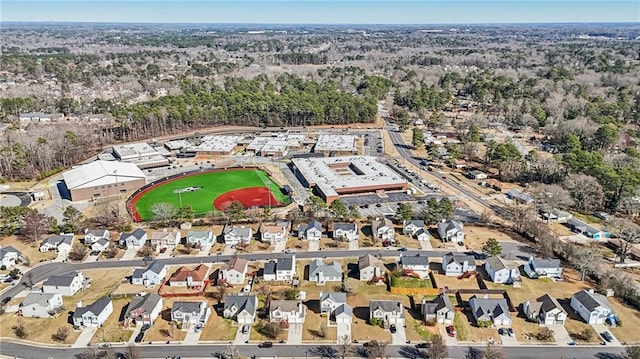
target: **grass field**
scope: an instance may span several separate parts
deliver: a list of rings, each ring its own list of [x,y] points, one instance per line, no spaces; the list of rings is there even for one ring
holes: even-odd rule
[[[149,188],[133,199],[131,205],[135,208],[141,220],[147,220],[153,217],[151,209],[154,204],[164,202],[173,204],[176,208],[180,208],[180,202],[184,205],[190,205],[197,215],[203,215],[213,210],[213,203],[216,198],[228,192],[245,188],[262,187],[268,186],[272,194],[279,203],[287,203],[288,199],[280,190],[279,186],[269,178],[266,172],[259,170],[230,170],[226,171],[220,171],[200,173],[170,180]],[[200,187],[200,189],[179,194],[173,191],[190,187]]]

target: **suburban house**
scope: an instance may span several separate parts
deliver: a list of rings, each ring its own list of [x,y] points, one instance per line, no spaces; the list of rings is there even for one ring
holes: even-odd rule
[[[437,223],[437,229],[439,236],[443,242],[460,242],[464,241],[464,237],[463,224],[460,222],[452,220],[445,220]]]
[[[515,281],[519,280],[520,273],[517,265],[510,263],[504,259],[498,256],[494,256],[489,258],[485,262],[484,267],[487,273],[491,279],[494,283],[503,283],[510,284]]]
[[[573,232],[579,233],[584,235],[589,238],[596,240],[601,239],[610,238],[610,233],[599,228],[593,226],[579,219],[575,218],[572,218],[567,221],[567,226],[570,227]]]
[[[110,246],[110,240],[106,238],[101,238],[94,242],[91,246],[91,251],[94,252],[100,252],[106,249]]]
[[[564,325],[567,318],[567,314],[566,312],[556,299],[547,294],[546,294],[533,301],[527,301],[523,303],[523,311],[525,315],[530,321],[534,321],[544,325]]]
[[[358,235],[358,231],[356,223],[336,222],[333,225],[333,239],[343,241],[357,241],[359,236]]]
[[[318,220],[313,220],[305,224],[300,224],[298,228],[298,238],[306,240],[320,240],[322,236],[322,225]]]
[[[163,304],[162,297],[154,293],[150,293],[145,295],[138,295],[133,297],[127,308],[127,311],[125,317],[125,324],[128,325],[134,323],[138,326],[147,324],[149,325],[153,324],[156,319],[159,315],[163,308]]]
[[[608,301],[606,297],[601,294],[597,293],[591,289],[587,290],[583,290],[576,293],[571,297],[570,305],[580,316],[587,324],[604,324],[608,319],[617,322],[615,318],[615,312]]]
[[[476,180],[480,180],[487,179],[487,174],[481,171],[477,170],[471,170],[466,173],[466,177],[470,179]]]
[[[429,240],[430,236],[428,232],[425,228],[425,224],[423,220],[404,220],[403,223],[403,234],[414,238],[418,240]]]
[[[191,302],[181,301],[177,301],[173,303],[171,310],[171,321],[177,323],[178,327],[183,330],[188,330],[192,325],[205,324],[208,320],[211,314],[211,309],[209,306],[207,301]]]
[[[150,239],[151,245],[156,247],[157,249],[161,249],[166,248],[172,251],[180,242],[181,236],[180,231],[176,230],[169,231],[165,229],[161,231],[155,231],[151,233]]]
[[[239,257],[235,257],[228,261],[227,261],[220,271],[220,278],[227,283],[232,284],[243,284],[247,273],[248,263],[246,259]]]
[[[426,301],[424,298],[421,305],[421,313],[423,314],[423,318],[425,322],[435,321],[442,324],[453,324],[455,312],[454,307],[450,299],[446,293],[441,293],[432,301]]]
[[[288,233],[289,223],[285,221],[281,221],[274,225],[269,226],[265,225],[261,226],[260,233],[262,242],[269,243],[272,245],[282,242],[283,243],[287,241],[288,237]]]
[[[405,321],[404,308],[402,302],[393,300],[369,300],[369,318],[381,320],[384,328],[388,328],[391,324],[404,325]]]
[[[382,241],[384,246],[395,246],[395,229],[393,224],[391,220],[385,217],[377,218],[372,221],[371,226],[373,239],[377,241]]]
[[[400,263],[403,271],[403,275],[408,276],[416,276],[421,279],[427,278],[429,274],[429,258],[426,256],[421,256],[418,254],[413,256],[408,256],[404,255],[400,257]]]
[[[263,272],[263,281],[292,281],[296,275],[295,259],[295,255],[285,255],[277,258],[266,263]]]
[[[332,320],[338,323],[351,323],[353,316],[353,310],[351,306],[346,303],[346,293],[338,292],[320,292],[320,299],[319,301],[321,313],[326,313],[328,322]]]
[[[43,284],[42,289],[43,293],[58,293],[64,296],[72,296],[76,293],[81,289],[82,289],[85,283],[85,278],[82,272],[72,272],[62,275],[49,277]]]
[[[0,266],[4,266],[8,268],[13,266],[18,262],[18,258],[22,256],[22,253],[13,247],[11,246],[8,246],[0,248]]]
[[[528,261],[524,266],[524,271],[529,278],[536,279],[541,277],[562,278],[562,268],[561,263],[559,259],[542,258],[538,258],[530,257]]]
[[[61,234],[46,238],[41,244],[39,248],[39,252],[46,252],[52,250],[56,250],[61,253],[66,253],[67,255],[73,246],[74,234]]]
[[[23,317],[42,318],[48,318],[60,312],[63,307],[63,302],[62,295],[57,293],[29,292],[20,305],[20,310]]]
[[[284,326],[291,324],[303,324],[306,312],[306,308],[302,301],[298,300],[271,300],[269,307],[269,318],[271,322],[280,322]]]
[[[187,233],[186,240],[185,238],[187,244],[195,248],[199,248],[201,250],[205,250],[211,247],[214,243],[213,236],[213,232],[205,230],[203,231],[191,230]]]
[[[308,281],[314,282],[318,285],[323,285],[327,282],[341,282],[343,277],[342,267],[340,263],[334,261],[326,264],[320,259],[316,258],[310,262],[309,267],[309,276]]]
[[[359,278],[362,281],[370,281],[379,278],[383,279],[386,272],[386,268],[381,260],[371,255],[367,254],[358,258]]]
[[[129,233],[121,233],[119,240],[120,245],[124,245],[128,248],[138,249],[146,244],[148,238],[147,236],[147,232],[140,228],[139,228],[134,231]]]
[[[519,191],[515,189],[511,189],[506,194],[507,198],[508,198],[520,203],[525,204],[533,203],[534,202],[534,198],[529,194]]]
[[[85,233],[84,242],[85,245],[90,244],[96,243],[97,241],[101,239],[105,239],[109,240],[110,238],[110,233],[108,230],[102,229],[85,229]]]
[[[248,228],[243,226],[226,226],[224,230],[224,239],[225,245],[233,247],[240,245],[248,245],[253,237],[253,232],[252,228]]]
[[[450,252],[442,256],[442,264],[443,270],[447,276],[459,276],[463,274],[468,272],[472,272],[476,271],[475,259],[473,255],[461,254]]]
[[[254,322],[256,317],[256,312],[258,305],[258,300],[256,296],[227,295],[225,300],[223,312],[223,317],[229,319],[235,320],[239,324],[249,324]]]
[[[547,222],[567,223],[573,217],[571,213],[564,211],[556,209],[552,209],[551,211],[540,210],[540,215],[542,219]]]
[[[162,262],[158,261],[154,261],[148,265],[147,268],[139,269],[135,269],[132,276],[132,284],[138,284],[148,286],[160,285],[165,278],[167,274],[167,266]]]
[[[169,286],[178,287],[185,287],[199,289],[197,288],[202,288],[207,280],[207,276],[209,269],[209,267],[203,264],[200,264],[193,269],[183,266],[177,269],[171,276],[168,281]]]
[[[78,303],[72,317],[74,327],[86,327],[97,328],[102,326],[113,311],[113,304],[111,299],[107,297],[104,297],[85,307],[82,306],[82,302],[78,302]]]
[[[506,299],[502,298],[498,299],[486,298],[479,298],[474,295],[469,300],[469,305],[476,321],[476,323],[486,321],[490,322],[495,326],[507,326],[511,325],[511,320]]]

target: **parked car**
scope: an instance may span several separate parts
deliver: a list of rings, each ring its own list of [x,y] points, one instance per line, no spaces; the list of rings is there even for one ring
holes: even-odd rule
[[[392,324],[390,327],[390,332],[392,333],[396,333],[397,329],[395,324]]]
[[[250,326],[249,324],[244,324],[242,328],[242,332],[243,334],[247,334],[249,332]]]
[[[407,250],[407,248],[403,247],[402,247],[397,250],[401,252],[406,252]]]
[[[499,335],[506,335],[506,332],[504,328],[499,328],[498,331]]]
[[[271,348],[273,347],[273,343],[271,342],[263,342],[258,345],[259,348]]]
[[[455,337],[456,335],[456,331],[453,325],[450,325],[446,327],[447,331],[447,332],[450,337]]]
[[[506,331],[507,329],[507,334],[511,337],[515,336],[514,335],[514,332],[512,328],[507,328]]]
[[[12,298],[13,297],[8,296],[2,299],[2,303],[3,305],[8,303]]]
[[[419,343],[414,346],[419,349],[424,348],[428,348],[429,346],[429,344],[425,342],[423,343]]]
[[[606,341],[608,342],[612,342],[613,340],[613,338],[611,334],[607,331],[601,333],[602,338]]]

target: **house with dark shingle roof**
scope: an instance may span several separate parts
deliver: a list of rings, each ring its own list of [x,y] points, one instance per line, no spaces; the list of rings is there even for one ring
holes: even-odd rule
[[[127,313],[125,317],[125,324],[135,323],[138,326],[147,324],[152,325],[162,310],[163,306],[162,297],[154,293],[150,293],[143,296],[140,295],[133,297],[127,308]]]
[[[61,275],[49,277],[43,284],[42,289],[43,293],[58,293],[64,296],[72,296],[81,289],[83,288],[85,282],[85,278],[82,272],[72,272]]]
[[[596,292],[592,289],[580,291],[574,294],[571,298],[570,306],[575,310],[586,323],[591,324],[604,324],[607,319],[615,318],[616,314],[605,296]]]
[[[555,298],[547,294],[545,294],[534,301],[527,301],[522,304],[525,315],[529,320],[538,322],[543,325],[564,325],[567,318],[567,313]]]
[[[485,261],[484,267],[487,273],[493,282],[502,284],[503,283],[510,284],[515,281],[519,280],[520,273],[517,265],[513,264],[498,256],[494,256],[489,258]]]
[[[300,224],[298,228],[298,238],[306,240],[320,240],[322,236],[322,225],[318,220],[313,220],[307,223]]]
[[[421,312],[423,315],[424,321],[427,322],[434,320],[438,323],[445,324],[453,324],[454,316],[455,314],[454,307],[450,299],[446,293],[441,293],[432,301],[427,301],[423,299],[421,307]]]
[[[524,266],[524,271],[529,278],[536,279],[541,277],[560,278],[562,277],[562,268],[561,263],[559,259],[543,258],[538,258],[530,257],[528,261]]]
[[[22,317],[43,318],[49,318],[63,308],[63,302],[62,295],[57,293],[29,292],[20,305],[20,309]]]
[[[437,223],[437,230],[441,240],[444,242],[460,242],[464,241],[464,232],[462,223],[454,220],[446,220]]]
[[[468,272],[472,272],[476,270],[475,260],[474,256],[465,254],[455,253],[450,252],[442,256],[442,266],[446,276],[458,276]]]
[[[338,282],[342,281],[343,275],[341,264],[335,261],[326,264],[320,259],[316,258],[310,262],[309,267],[309,276],[308,280],[315,283],[319,285],[323,285],[327,282]]]
[[[165,278],[167,274],[167,266],[162,262],[157,260],[152,262],[145,268],[139,269],[135,269],[132,276],[132,284],[136,284],[148,286],[160,285]]]
[[[249,324],[255,321],[258,304],[258,300],[256,296],[227,295],[225,300],[223,312],[224,318],[233,319],[239,324]]]
[[[362,281],[369,281],[375,278],[383,277],[386,272],[386,268],[381,260],[371,255],[367,254],[362,256],[358,258],[359,278]]]
[[[105,297],[98,300],[90,305],[83,307],[81,302],[78,302],[76,309],[72,316],[74,327],[86,327],[97,328],[102,326],[110,315],[113,313],[113,308],[112,299]]]
[[[405,321],[404,308],[402,302],[393,300],[369,300],[369,319],[375,318],[383,321],[383,327],[388,328],[391,324],[404,325]]]
[[[610,232],[601,229],[591,225],[579,219],[575,218],[571,218],[567,220],[567,225],[574,232],[582,234],[589,238],[596,240],[601,239],[610,238]]]
[[[263,272],[263,281],[292,281],[296,275],[296,268],[295,264],[296,262],[295,255],[282,255],[277,258],[266,263]]]
[[[102,229],[90,229],[86,228],[85,231],[84,244],[86,245],[90,245],[95,243],[99,240],[101,239],[105,239],[109,240],[110,238],[110,233],[108,230]]]
[[[137,249],[145,245],[148,239],[146,230],[139,228],[129,233],[121,233],[119,240],[119,245],[124,245],[128,248],[132,248]]]
[[[56,250],[60,253],[68,253],[72,249],[74,238],[74,234],[59,234],[61,235],[52,236],[47,238],[41,242],[39,249],[40,252],[46,252],[50,250]]]
[[[171,310],[171,321],[178,323],[178,325],[183,331],[187,331],[192,326],[199,324],[205,324],[208,320],[211,314],[211,309],[206,301],[191,302],[189,301],[177,301],[173,303]]]
[[[502,298],[498,299],[490,298],[479,298],[474,295],[469,300],[469,305],[476,321],[477,322],[488,321],[497,326],[507,326],[511,325],[511,320],[506,299]]]
[[[18,258],[22,256],[22,253],[13,247],[11,246],[0,247],[0,265],[4,265],[8,268],[13,266],[17,263]]]
[[[333,240],[345,241],[349,242],[358,240],[358,229],[356,223],[338,222],[334,222],[333,225]]]
[[[416,275],[420,278],[424,278],[428,277],[429,273],[429,258],[426,256],[422,256],[419,254],[413,256],[403,255],[400,258],[400,262],[404,275]]]
[[[271,322],[276,322],[292,324],[301,324],[305,321],[306,307],[301,300],[271,300],[269,307],[269,317]]]

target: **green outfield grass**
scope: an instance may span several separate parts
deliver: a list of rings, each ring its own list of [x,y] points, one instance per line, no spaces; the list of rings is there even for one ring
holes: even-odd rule
[[[159,185],[150,189],[135,200],[135,208],[142,219],[147,220],[153,217],[151,209],[154,204],[164,202],[173,204],[176,208],[180,208],[180,195],[183,205],[191,205],[197,215],[203,215],[213,210],[213,201],[219,196],[227,192],[244,188],[268,186],[276,199],[283,203],[289,203],[286,195],[282,194],[278,185],[270,179],[266,172],[259,170],[230,170],[226,171],[204,173],[176,179]],[[179,195],[173,191],[188,187],[202,187],[201,189],[191,192],[185,192]]]

